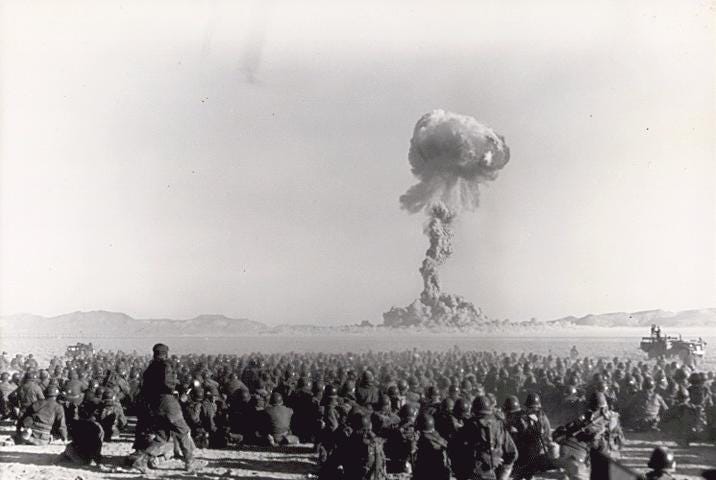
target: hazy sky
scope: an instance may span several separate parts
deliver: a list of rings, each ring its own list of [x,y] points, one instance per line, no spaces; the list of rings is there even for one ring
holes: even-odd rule
[[[1,1],[0,6],[0,313],[30,312],[48,315],[91,309],[120,310],[136,317],[191,317],[200,313],[219,313],[273,323],[382,321],[381,314],[391,306],[409,304],[423,289],[418,269],[428,243],[421,230],[425,215],[401,212],[397,198],[414,182],[407,159],[411,131],[420,116],[436,107],[476,117],[505,136],[513,157],[498,179],[483,190],[480,210],[459,218],[454,255],[441,271],[444,290],[466,296],[492,318],[549,319],[571,314],[716,306],[716,27],[711,1],[618,1],[312,2],[308,1],[76,2]]]

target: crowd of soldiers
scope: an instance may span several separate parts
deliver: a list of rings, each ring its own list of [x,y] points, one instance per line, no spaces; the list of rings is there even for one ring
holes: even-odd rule
[[[476,480],[529,479],[541,472],[560,469],[571,479],[587,479],[594,454],[618,460],[626,431],[659,431],[682,444],[716,439],[716,384],[711,373],[692,371],[676,362],[581,358],[573,351],[567,356],[449,350],[444,352],[422,351],[349,353],[341,354],[309,353],[225,355],[170,355],[167,345],[157,344],[150,355],[104,352],[52,358],[45,369],[31,356],[0,357],[0,416],[16,420],[15,442],[43,446],[56,438],[67,444],[63,459],[88,465],[102,463],[102,443],[116,440],[128,424],[127,416],[136,417],[133,451],[127,458],[128,466],[145,473],[173,455],[183,458],[187,471],[195,471],[205,465],[193,457],[196,448],[240,448],[246,445],[276,446],[299,444],[314,444],[321,479],[380,480],[390,473],[410,474],[413,479]],[[655,449],[649,463],[651,479],[668,479],[674,456],[664,449]]]

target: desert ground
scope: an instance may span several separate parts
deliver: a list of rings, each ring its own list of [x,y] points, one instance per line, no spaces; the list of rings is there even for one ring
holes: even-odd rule
[[[103,479],[136,480],[142,478],[158,479],[275,480],[316,478],[317,469],[311,445],[302,445],[293,447],[229,449],[221,450],[199,449],[197,458],[207,461],[207,466],[197,474],[184,473],[182,461],[174,459],[166,462],[146,475],[127,468],[124,461],[127,454],[131,452],[132,435],[131,430],[122,434],[121,441],[105,443],[103,447],[104,463],[98,467],[77,467],[56,463],[64,447],[61,443],[43,447],[15,446],[10,437],[14,427],[8,422],[3,422],[0,428],[0,479],[55,480],[98,480]],[[716,447],[712,444],[696,444],[686,448],[680,447],[662,435],[633,434],[629,436],[623,454],[623,463],[637,471],[644,472],[651,450],[658,445],[666,445],[676,453],[678,479],[698,479],[704,469],[716,467]],[[563,478],[560,472],[552,472],[536,478],[553,480]],[[393,480],[408,480],[405,476],[393,476]]]

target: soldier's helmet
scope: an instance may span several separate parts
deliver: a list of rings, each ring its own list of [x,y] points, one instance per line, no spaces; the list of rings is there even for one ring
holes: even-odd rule
[[[502,410],[507,413],[514,413],[520,411],[521,407],[519,401],[517,397],[513,395],[508,395],[505,399],[502,406]]]
[[[475,414],[486,414],[493,413],[493,405],[492,401],[489,397],[485,395],[481,395],[474,398],[472,405],[472,412]]]
[[[108,388],[103,392],[102,397],[102,401],[105,403],[109,404],[114,402],[115,398],[115,394],[113,390]]]
[[[402,420],[414,419],[417,414],[417,410],[416,406],[410,403],[407,403],[401,407],[399,411],[399,415]]]
[[[387,394],[390,397],[395,397],[399,396],[399,391],[397,385],[391,385],[388,387]]]
[[[203,388],[199,387],[197,388],[193,388],[191,391],[191,396],[192,400],[196,401],[200,401],[204,399],[204,392]]]
[[[658,447],[653,450],[647,466],[655,470],[660,470],[673,469],[675,465],[675,461],[673,453],[669,451],[666,447]]]
[[[679,368],[674,372],[673,377],[675,381],[680,382],[686,380],[687,376],[685,371],[683,368]]]
[[[606,396],[601,392],[595,391],[590,395],[587,403],[589,410],[594,411],[603,408],[608,407]]]
[[[435,422],[433,416],[428,413],[424,413],[419,416],[417,423],[417,426],[420,431],[433,431],[435,428]]]
[[[60,394],[59,390],[56,385],[52,384],[51,384],[45,389],[44,395],[48,398],[52,397],[56,397]]]
[[[38,375],[36,371],[34,370],[30,370],[27,374],[27,379],[32,380],[36,380],[38,377]]]
[[[77,385],[72,385],[71,387],[66,390],[65,390],[63,394],[65,398],[70,399],[76,399],[82,396],[82,392],[79,386]]]
[[[282,405],[283,403],[283,396],[278,392],[273,392],[270,397],[270,404],[273,405]]]
[[[532,410],[540,410],[542,407],[541,400],[539,394],[534,392],[530,392],[527,396],[525,402],[525,408]]]
[[[330,398],[334,398],[338,396],[337,394],[337,390],[335,386],[331,384],[329,384],[325,386],[324,391],[324,396]]]
[[[701,373],[697,372],[693,372],[689,377],[689,383],[692,385],[700,385],[704,383],[704,380]]]
[[[645,390],[651,390],[655,388],[655,384],[653,379],[650,377],[645,377],[642,383],[642,389]]]
[[[440,395],[439,391],[435,386],[431,385],[427,387],[425,391],[425,395],[427,400],[435,402],[435,401],[439,400]]]
[[[469,406],[467,402],[464,398],[458,398],[455,402],[453,409],[453,414],[458,418],[463,419],[468,417],[470,410]]]

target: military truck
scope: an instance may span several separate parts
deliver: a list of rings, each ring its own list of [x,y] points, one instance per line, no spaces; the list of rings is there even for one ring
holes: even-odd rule
[[[703,339],[693,340],[684,340],[680,334],[677,336],[671,336],[663,334],[659,325],[652,325],[650,336],[641,338],[640,349],[648,354],[648,358],[678,358],[684,363],[694,365],[702,360],[704,356],[706,343]]]
[[[90,356],[94,354],[94,348],[92,343],[86,344],[78,342],[74,345],[68,345],[66,351],[65,356],[73,358],[78,357],[85,357]]]

